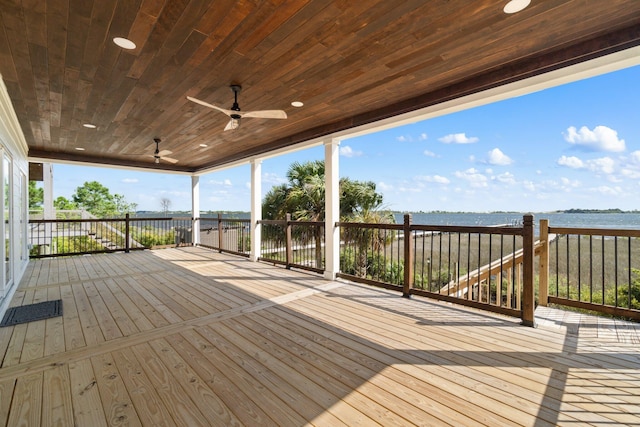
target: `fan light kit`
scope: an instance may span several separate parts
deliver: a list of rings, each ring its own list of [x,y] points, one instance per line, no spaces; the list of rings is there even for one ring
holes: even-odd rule
[[[191,101],[212,109],[218,110],[230,117],[230,120],[225,127],[223,131],[239,129],[241,118],[249,118],[282,119],[287,119],[287,114],[281,110],[266,110],[242,112],[238,103],[238,94],[243,88],[239,85],[231,85],[230,87],[234,94],[234,102],[232,106],[229,110],[213,105],[201,100],[188,96],[187,99]]]
[[[176,159],[171,158],[165,156],[172,153],[172,151],[166,150],[159,151],[159,144],[162,140],[159,138],[154,138],[154,141],[156,145],[156,148],[154,154],[149,156],[153,157],[156,164],[160,163],[160,160],[166,161],[170,163],[176,163],[179,161]]]

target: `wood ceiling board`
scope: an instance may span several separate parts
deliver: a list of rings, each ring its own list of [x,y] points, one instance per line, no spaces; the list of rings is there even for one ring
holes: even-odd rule
[[[276,2],[175,0],[28,1],[3,1],[0,17],[0,68],[31,152],[80,160],[97,158],[127,165],[134,163],[125,154],[140,152],[142,147],[153,147],[152,137],[162,137],[162,148],[173,152],[177,171],[198,170],[247,157],[406,112],[639,44],[640,3],[635,0],[553,0],[532,2],[531,6],[515,16],[502,13],[503,2],[476,0],[465,2],[407,0],[399,3],[380,0],[357,2],[306,0]],[[222,132],[228,117],[185,100],[188,94],[228,109],[233,101],[229,83],[243,84],[239,102],[243,110],[284,109],[291,117],[287,120],[244,119],[238,132]],[[138,48],[128,52],[117,47],[111,41],[114,36],[131,36]],[[295,109],[288,104],[295,99],[305,102],[303,109]],[[81,127],[87,121],[99,126],[92,131]],[[216,149],[199,150],[199,143],[207,143]]]

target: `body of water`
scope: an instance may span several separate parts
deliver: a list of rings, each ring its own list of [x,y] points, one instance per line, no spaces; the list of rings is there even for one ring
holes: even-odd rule
[[[640,229],[640,214],[634,213],[608,213],[604,214],[596,213],[534,213],[534,220],[537,226],[539,219],[548,219],[551,227],[563,227],[606,228],[625,229]],[[437,225],[490,226],[494,225],[513,224],[517,225],[521,224],[524,213],[414,213],[411,220],[414,224]],[[395,214],[396,222],[403,223],[403,214]]]
[[[537,229],[539,219],[548,219],[550,226],[555,227],[611,228],[616,229],[640,229],[640,213],[533,213]],[[501,225],[521,225],[524,213],[412,213],[412,220],[413,224],[432,225],[488,226]],[[241,213],[224,214],[222,218],[245,219],[250,219],[250,212]],[[137,214],[138,218],[149,217],[162,217],[162,214],[154,213]],[[396,223],[403,223],[403,213],[395,213]],[[202,214],[201,218],[217,218],[217,214]]]

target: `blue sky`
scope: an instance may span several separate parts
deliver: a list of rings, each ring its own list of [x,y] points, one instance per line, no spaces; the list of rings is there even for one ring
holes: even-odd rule
[[[483,212],[500,211],[541,212],[574,208],[606,209],[617,208],[628,210],[640,209],[640,87],[640,65],[631,68],[508,100],[348,140],[341,141],[340,175],[354,179],[373,181],[383,195],[386,207],[399,211],[430,211],[434,210]],[[191,181],[189,176],[55,164],[54,169],[54,197],[62,196],[70,198],[76,188],[86,181],[97,180],[114,192],[124,195],[127,201],[137,203],[139,210],[161,210],[160,198],[170,198],[172,210],[191,210]],[[247,165],[205,175],[201,179],[201,210],[249,210],[250,167]],[[263,161],[263,194],[272,186],[286,181],[286,172],[291,162],[324,159],[324,147],[315,147]]]

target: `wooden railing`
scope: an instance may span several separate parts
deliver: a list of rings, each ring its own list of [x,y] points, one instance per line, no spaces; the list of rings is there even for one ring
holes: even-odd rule
[[[292,221],[288,213],[285,220],[259,220],[262,228],[261,236],[262,244],[260,256],[260,260],[282,265],[288,268],[294,267],[317,272],[323,272],[325,265],[324,239],[325,235],[324,228],[324,222],[304,221]]]
[[[187,244],[191,244],[192,218],[131,218],[127,215],[123,218],[85,219],[29,220],[29,236],[30,258],[37,258],[98,253],[136,250]]]
[[[540,220],[540,240],[534,241],[533,215],[524,215],[522,223],[493,227],[439,226],[412,224],[411,215],[405,215],[403,224],[371,224],[347,222],[336,223],[341,232],[339,277],[396,290],[405,296],[420,295],[519,317],[525,325],[533,325],[536,300],[536,277],[539,305],[557,304],[640,320],[640,230],[597,229],[550,227],[547,220]],[[220,215],[216,218],[135,218],[107,219],[31,220],[29,240],[32,258],[120,251],[193,244],[193,224],[200,224],[199,245],[243,256],[250,256],[250,219],[225,219]],[[323,273],[325,267],[324,222],[292,221],[289,215],[281,221],[261,220],[261,261]]]
[[[218,214],[217,218],[200,218],[200,245],[209,248],[224,252],[238,255],[248,257],[250,253],[250,227],[251,221],[248,219],[239,219],[223,218],[221,214]]]
[[[540,239],[542,243],[539,261],[539,301],[540,305],[557,304],[587,310],[591,310],[628,318],[640,319],[640,230],[608,229],[594,229],[559,227],[550,227],[547,220],[541,220],[540,225]]]
[[[339,277],[402,291],[404,296],[421,295],[519,317],[525,325],[533,325],[534,295],[534,260],[533,216],[525,215],[522,225],[497,227],[442,226],[412,225],[410,215],[405,215],[403,224],[369,224],[340,222],[342,244]]]

